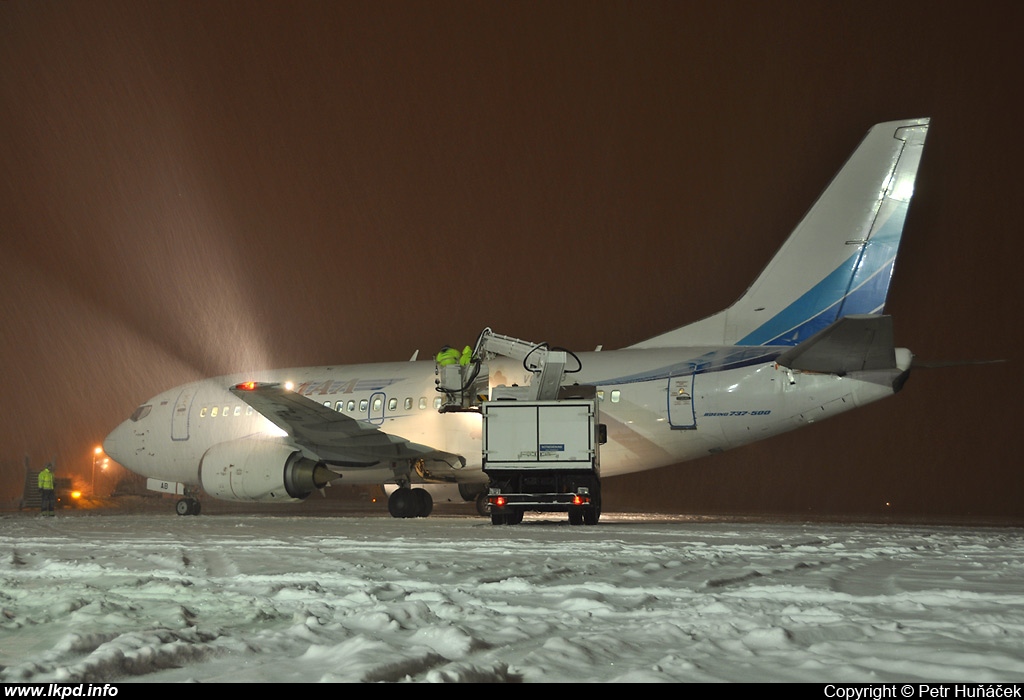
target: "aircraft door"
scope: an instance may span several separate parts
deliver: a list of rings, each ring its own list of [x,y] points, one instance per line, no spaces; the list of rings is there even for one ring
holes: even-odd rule
[[[175,441],[183,441],[189,439],[189,418],[191,406],[196,392],[196,387],[193,385],[188,385],[182,390],[177,399],[174,406],[172,415],[171,438]]]
[[[693,383],[695,375],[689,374],[684,376],[673,376],[668,379],[668,412],[670,428],[677,430],[696,430],[695,411],[693,396]]]
[[[381,425],[384,421],[384,414],[386,398],[384,392],[375,392],[370,397],[368,408],[368,414],[367,418],[370,423],[376,425]]]

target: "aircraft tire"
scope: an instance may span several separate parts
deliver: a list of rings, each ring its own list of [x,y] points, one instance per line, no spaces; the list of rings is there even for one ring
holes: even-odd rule
[[[415,517],[427,517],[431,514],[433,506],[433,500],[431,495],[426,489],[416,488],[411,490],[414,497],[415,509]]]
[[[176,512],[179,516],[192,515],[199,515],[201,509],[199,500],[191,498],[182,498],[177,501],[175,506]]]
[[[394,491],[388,499],[388,509],[393,518],[406,518],[411,517],[415,507],[415,498],[412,494],[412,490],[406,487],[402,487]]]
[[[426,489],[403,487],[394,491],[388,499],[388,509],[392,517],[400,518],[428,517],[432,511],[433,499]]]

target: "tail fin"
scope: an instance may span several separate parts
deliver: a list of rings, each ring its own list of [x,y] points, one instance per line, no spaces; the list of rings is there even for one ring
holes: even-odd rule
[[[706,319],[638,343],[633,348],[649,348],[694,345],[795,346],[842,317],[854,314],[880,314],[883,310],[929,124],[929,118],[882,123],[873,127],[747,292],[729,308]]]

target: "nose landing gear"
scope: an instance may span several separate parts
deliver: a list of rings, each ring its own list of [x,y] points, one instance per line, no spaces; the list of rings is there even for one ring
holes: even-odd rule
[[[181,516],[190,515],[199,515],[201,510],[201,504],[198,499],[190,497],[184,497],[186,498],[179,499],[176,504],[176,513]]]

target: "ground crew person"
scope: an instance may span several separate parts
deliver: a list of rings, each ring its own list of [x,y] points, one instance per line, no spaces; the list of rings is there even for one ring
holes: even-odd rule
[[[437,364],[442,367],[458,363],[460,357],[458,351],[446,344],[438,353],[436,357]]]
[[[55,505],[56,501],[54,488],[55,484],[54,476],[51,470],[51,465],[48,463],[38,475],[38,486],[41,498],[41,515],[50,516],[54,516]]]
[[[467,344],[463,350],[459,361],[460,365],[464,366],[468,365],[471,361],[472,357],[472,349]]]

